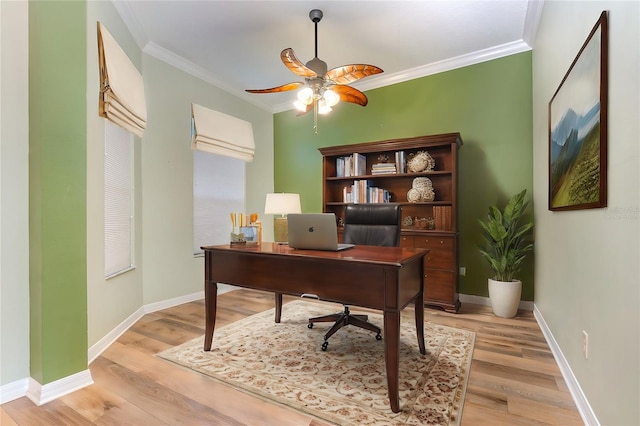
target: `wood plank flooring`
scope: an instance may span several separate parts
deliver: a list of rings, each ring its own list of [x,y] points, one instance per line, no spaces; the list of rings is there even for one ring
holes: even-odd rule
[[[95,384],[39,407],[25,397],[0,405],[0,425],[5,426],[64,425],[290,425],[327,426],[324,422],[288,408],[246,394],[204,376],[155,357],[155,353],[204,334],[204,302],[196,301],[146,315],[125,333],[89,366]],[[548,346],[531,312],[521,312],[514,320],[494,317],[489,307],[464,303],[458,315],[426,308],[424,317],[431,322],[475,331],[477,335],[467,392],[463,410],[462,425],[583,425],[582,421]],[[242,289],[219,295],[216,326],[221,326],[273,307],[273,294]]]

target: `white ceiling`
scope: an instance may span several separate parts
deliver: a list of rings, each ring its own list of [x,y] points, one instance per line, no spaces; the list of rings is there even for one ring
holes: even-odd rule
[[[113,0],[115,6],[142,50],[146,53],[173,65],[269,111],[276,112],[290,109],[294,92],[271,94],[248,94],[243,89],[262,89],[302,80],[283,65],[279,56],[283,48],[292,48],[300,61],[305,63],[314,57],[314,25],[308,16],[311,9],[321,9],[325,15],[318,25],[318,57],[326,62],[329,68],[354,63],[373,64],[383,69],[384,73],[362,79],[351,85],[363,91],[528,50],[532,44],[542,8],[542,0],[508,0],[334,1],[262,1]]]

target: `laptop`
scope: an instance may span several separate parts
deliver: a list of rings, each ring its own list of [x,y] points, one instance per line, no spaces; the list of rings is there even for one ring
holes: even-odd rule
[[[338,243],[337,234],[336,218],[334,213],[309,213],[305,214],[287,214],[288,226],[288,243],[290,247],[297,249],[305,249],[335,251],[345,250],[354,247],[354,244]]]

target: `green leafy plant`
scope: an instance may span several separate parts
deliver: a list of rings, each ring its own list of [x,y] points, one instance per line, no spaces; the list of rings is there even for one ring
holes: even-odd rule
[[[534,224],[530,222],[520,224],[524,212],[528,204],[525,200],[526,189],[510,199],[502,212],[495,206],[490,206],[486,221],[479,220],[485,244],[479,247],[481,253],[488,262],[495,275],[494,279],[498,281],[512,281],[521,268],[522,263],[526,256],[533,248],[533,243],[529,238]]]

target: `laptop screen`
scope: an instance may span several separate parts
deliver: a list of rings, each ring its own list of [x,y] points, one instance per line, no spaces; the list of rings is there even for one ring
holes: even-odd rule
[[[289,247],[300,249],[327,250],[335,251],[353,247],[353,244],[338,244],[336,218],[334,213],[308,213],[306,214],[287,214]]]

